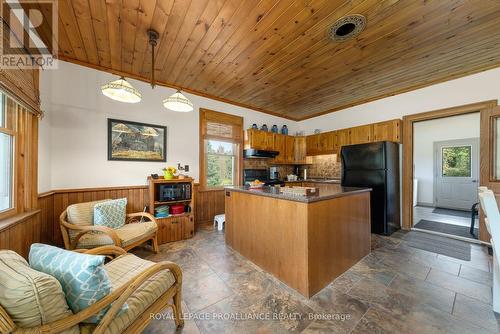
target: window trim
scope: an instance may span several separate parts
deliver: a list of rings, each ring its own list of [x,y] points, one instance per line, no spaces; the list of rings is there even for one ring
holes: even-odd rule
[[[8,135],[12,137],[12,178],[11,191],[12,197],[11,199],[12,207],[6,210],[0,212],[0,220],[8,218],[15,216],[18,212],[18,204],[17,206],[18,197],[16,189],[17,189],[18,182],[17,178],[18,174],[16,172],[18,164],[17,151],[18,151],[17,144],[18,144],[17,137],[17,116],[18,110],[16,101],[12,99],[13,104],[12,107],[14,108],[11,118],[15,123],[13,126],[14,130],[6,127],[0,127],[0,133]],[[4,103],[5,113],[4,115],[5,119],[6,123],[8,118],[7,112],[8,104],[8,100],[11,99],[8,95],[0,91],[0,94],[3,94],[2,102]]]
[[[236,186],[242,184],[243,158],[243,142],[244,138],[243,133],[244,133],[243,126],[243,117],[238,116],[207,109],[201,108],[199,110],[199,167],[199,182],[201,191],[219,191],[224,189],[224,187],[213,187],[207,186],[206,173],[207,164],[206,159],[207,155],[205,145],[205,140],[219,140],[233,143],[238,145],[237,154],[237,164],[235,173],[236,175]],[[240,131],[231,138],[208,135],[205,134],[205,126],[208,121],[215,121],[239,127]]]

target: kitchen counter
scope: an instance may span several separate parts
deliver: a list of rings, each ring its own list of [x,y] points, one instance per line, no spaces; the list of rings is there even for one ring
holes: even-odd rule
[[[310,179],[303,180],[303,179],[295,181],[289,181],[285,180],[284,182],[288,184],[293,184],[312,183],[331,184],[340,184],[342,180],[338,179],[326,179],[312,178]]]
[[[320,291],[370,252],[371,236],[370,209],[370,189],[362,188],[344,188],[337,184],[322,184],[317,196],[300,198],[300,196],[279,194],[277,189],[267,187],[253,191],[246,187],[230,187],[225,189],[225,234],[226,244],[239,253],[292,288],[308,298]]]
[[[344,196],[348,196],[353,194],[365,192],[371,192],[370,188],[343,187],[337,184],[331,184],[331,186],[319,189],[317,195],[305,196],[285,194],[281,193],[278,187],[269,187],[265,186],[261,188],[252,189],[247,186],[240,186],[226,187],[225,191],[232,191],[249,193],[255,195],[270,197],[281,199],[306,203],[310,203],[332,199]]]

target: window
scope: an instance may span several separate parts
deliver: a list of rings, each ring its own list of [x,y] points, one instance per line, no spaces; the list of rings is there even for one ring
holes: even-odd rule
[[[203,188],[216,189],[231,185],[239,185],[241,178],[241,154],[243,135],[243,118],[227,114],[204,109],[200,109],[200,183]]]
[[[455,146],[451,147],[443,147],[441,156],[442,162],[442,177],[471,177],[471,154],[472,150],[471,146]]]
[[[205,140],[206,145],[207,165],[205,178],[207,186],[212,187],[218,187],[231,185],[235,185],[237,182],[237,175],[235,171],[237,160],[237,152],[238,146],[230,142],[227,142],[215,140]]]
[[[10,120],[12,119],[6,115],[13,111],[7,109],[6,98],[0,91],[0,213],[14,209],[13,190],[13,165],[14,161],[13,157],[14,147],[14,134]]]

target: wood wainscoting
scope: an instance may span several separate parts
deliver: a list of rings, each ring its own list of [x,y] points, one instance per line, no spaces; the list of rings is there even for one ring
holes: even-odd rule
[[[7,249],[12,250],[24,257],[27,258],[31,244],[39,242],[50,243],[50,241],[43,238],[43,227],[44,223],[41,219],[40,210],[33,210],[16,216],[2,220],[0,223],[0,249]]]
[[[45,193],[39,195],[40,223],[40,236],[32,242],[45,242],[59,246],[63,246],[62,236],[59,227],[59,216],[69,205],[77,203],[106,199],[128,198],[127,212],[141,212],[149,203],[148,186],[132,186],[77,189],[58,190]],[[217,214],[224,213],[224,190],[212,191],[205,191],[199,190],[199,185],[195,183],[195,225],[198,226],[204,224],[213,222],[213,217]],[[0,236],[4,233],[0,230]]]

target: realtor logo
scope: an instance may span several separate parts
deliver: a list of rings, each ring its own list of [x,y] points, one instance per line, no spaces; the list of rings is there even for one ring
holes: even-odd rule
[[[0,58],[0,68],[5,69],[34,68],[55,69],[57,65],[56,57],[58,50],[57,38],[58,26],[58,11],[57,0],[3,0],[0,8],[2,20],[2,26],[0,30],[1,43]]]

